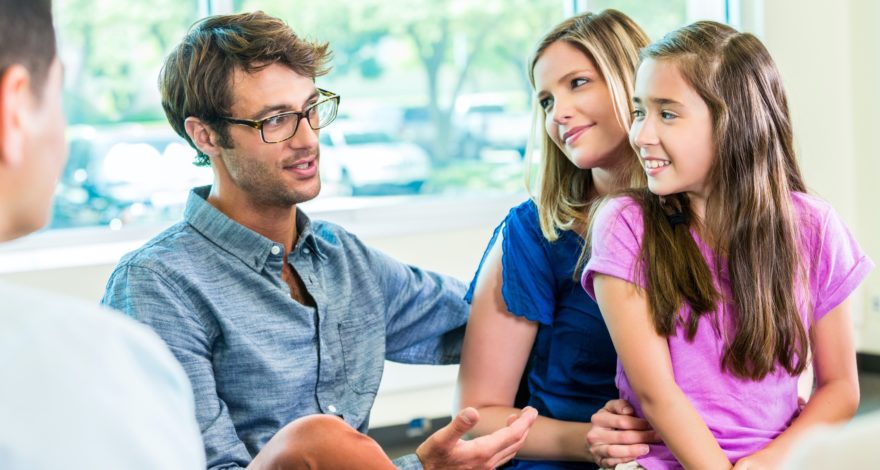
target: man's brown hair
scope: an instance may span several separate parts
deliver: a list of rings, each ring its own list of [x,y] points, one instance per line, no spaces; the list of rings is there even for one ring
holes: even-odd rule
[[[51,6],[51,0],[0,0],[0,75],[10,66],[16,64],[23,65],[31,75],[33,93],[41,96],[48,74],[49,69],[56,56],[56,38],[53,26]]]
[[[313,78],[327,73],[330,54],[328,44],[311,42],[296,35],[288,25],[280,19],[258,12],[207,17],[194,24],[182,41],[168,56],[159,76],[162,104],[169,122],[178,135],[186,139],[199,153],[194,164],[207,167],[211,162],[193,143],[187,134],[184,125],[185,119],[192,116],[203,121],[218,133],[220,146],[232,147],[227,125],[221,118],[229,116],[233,99],[231,81],[235,70],[253,73],[278,62],[302,76]]]

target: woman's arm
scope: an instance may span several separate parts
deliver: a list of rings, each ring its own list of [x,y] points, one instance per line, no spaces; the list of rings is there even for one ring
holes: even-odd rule
[[[730,463],[706,425],[675,382],[667,340],[656,333],[650,316],[648,303],[643,291],[628,281],[596,273],[594,280],[594,289],[599,306],[628,379],[638,399],[645,416],[685,469],[730,469]]]
[[[462,359],[459,372],[457,406],[459,410],[469,406],[477,408],[481,417],[471,434],[478,436],[487,434],[505,426],[508,416],[519,412],[513,405],[516,393],[535,340],[538,327],[536,323],[510,313],[502,297],[502,236],[500,233],[484,263],[476,284],[462,351]],[[535,422],[524,445],[517,455],[518,458],[556,460],[591,460],[584,437],[591,426],[587,423],[566,422],[539,416]]]
[[[779,435],[764,449],[750,456],[740,460],[735,468],[778,468],[795,441],[817,425],[838,423],[849,419],[854,415],[859,403],[859,389],[850,302],[849,297],[829,312],[815,324],[811,333],[811,349],[813,356],[813,365],[817,386],[805,407],[789,428]]]

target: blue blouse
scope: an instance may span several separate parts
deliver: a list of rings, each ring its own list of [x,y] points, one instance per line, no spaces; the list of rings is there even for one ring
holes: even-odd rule
[[[495,230],[465,298],[470,303],[477,278],[488,253],[496,241],[499,230],[503,232],[502,247],[502,295],[509,311],[539,324],[530,359],[527,381],[530,395],[528,404],[536,408],[540,415],[561,420],[587,422],[607,401],[619,397],[614,382],[616,367],[616,353],[596,302],[589,297],[572,275],[583,244],[581,236],[569,231],[563,232],[557,241],[550,243],[542,236],[535,202],[527,201],[511,210],[506,218]],[[596,469],[592,463],[513,460],[512,469]]]

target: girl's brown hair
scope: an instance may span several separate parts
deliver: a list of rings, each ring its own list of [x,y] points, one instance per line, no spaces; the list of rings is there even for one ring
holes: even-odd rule
[[[648,37],[634,21],[619,11],[609,9],[597,14],[587,13],[574,16],[562,22],[540,40],[530,60],[529,76],[533,89],[535,85],[534,70],[535,64],[547,48],[558,41],[564,41],[576,47],[592,60],[608,86],[619,122],[623,129],[628,129],[631,121],[633,84],[636,67],[639,61],[639,50],[649,44]],[[542,233],[548,241],[556,241],[560,231],[573,230],[584,231],[587,226],[588,213],[594,194],[591,171],[576,168],[549,137],[543,127],[545,112],[536,102],[533,107],[533,128],[528,151],[527,169],[531,169],[531,156],[537,144],[543,153],[538,185],[537,206]],[[644,174],[640,169],[634,152],[623,173],[622,187],[640,186],[644,185]],[[527,187],[531,190],[530,177],[528,170],[526,176]]]
[[[799,238],[791,195],[793,191],[806,192],[795,154],[788,105],[778,71],[766,47],[754,36],[715,22],[701,21],[674,31],[642,51],[642,58],[672,62],[708,106],[712,117],[715,160],[705,185],[710,188],[704,221],[694,219],[684,193],[661,197],[647,191],[631,192],[643,207],[645,230],[638,267],[646,273],[647,292],[656,331],[666,336],[674,334],[682,305],[687,302],[692,311],[686,325],[689,340],[695,335],[699,318],[721,306],[733,317],[715,327],[728,334],[721,366],[738,377],[760,380],[781,365],[790,375],[800,374],[806,367],[809,340],[797,304],[810,296],[797,294],[805,278],[799,255]],[[726,263],[732,296],[726,299],[716,290],[711,272],[689,231],[693,226],[713,249],[716,275],[720,278],[720,268]],[[671,214],[682,214],[692,224],[670,224]]]

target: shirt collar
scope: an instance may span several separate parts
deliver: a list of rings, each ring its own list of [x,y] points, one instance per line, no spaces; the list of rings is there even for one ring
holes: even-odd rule
[[[305,212],[298,208],[297,207],[296,218],[297,232],[299,236],[297,244],[293,249],[298,250],[304,245],[309,247],[314,253],[323,259],[324,255],[321,251],[311,220]]]
[[[184,220],[207,239],[222,249],[228,252],[256,271],[261,271],[276,244],[268,238],[246,227],[231,219],[206,201],[212,186],[203,186],[195,188],[190,192],[184,213]],[[317,255],[321,255],[317,244],[309,217],[301,210],[297,210],[296,221],[299,240],[293,250],[298,250],[304,244],[310,247]]]

